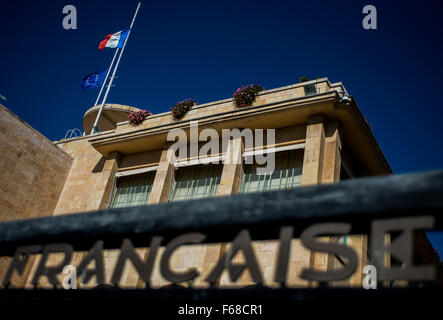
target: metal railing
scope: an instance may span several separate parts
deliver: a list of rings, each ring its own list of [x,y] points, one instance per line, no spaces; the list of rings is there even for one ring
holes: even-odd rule
[[[333,184],[197,200],[124,208],[109,209],[91,213],[73,214],[0,223],[0,256],[12,256],[18,246],[41,245],[57,243],[69,243],[76,250],[90,250],[98,240],[104,241],[104,248],[120,248],[123,240],[129,238],[135,247],[146,247],[150,237],[160,236],[166,241],[188,232],[198,232],[207,235],[203,243],[231,241],[241,230],[248,229],[252,240],[278,239],[281,226],[293,226],[293,237],[303,236],[303,229],[313,224],[334,223],[340,224],[349,223],[352,227],[347,234],[368,234],[374,226],[374,221],[384,221],[392,227],[392,219],[408,219],[419,223],[432,221],[432,230],[443,230],[443,170],[430,172],[355,179]],[[302,300],[315,301],[331,301],[338,298],[362,301],[388,299],[402,303],[406,301],[433,303],[442,295],[442,287],[369,290],[350,288],[346,289],[327,288],[313,289],[288,288],[284,286],[274,289],[259,287],[240,290],[230,289],[202,289],[175,287],[160,289],[130,290],[123,294],[121,290],[101,294],[88,290],[57,290],[53,291],[37,290],[30,291],[13,289],[0,290],[0,300],[27,300],[39,299],[45,301],[70,299],[75,301],[132,299],[156,301],[220,301],[228,299],[232,301],[244,301],[254,299],[262,301]],[[414,225],[398,226],[405,229],[414,229]],[[249,290],[246,296],[243,290]]]
[[[279,227],[286,224],[295,226],[294,236],[298,235],[305,226],[317,222],[339,221],[352,223],[351,234],[368,233],[372,220],[409,216],[430,215],[435,218],[434,229],[441,229],[443,225],[443,171],[355,179],[333,184],[231,196],[134,207],[109,209],[100,211],[30,219],[0,223],[0,255],[12,255],[18,246],[39,243],[69,242],[78,250],[89,249],[97,239],[104,240],[106,248],[119,248],[122,240],[129,236],[134,243],[146,244],[147,236],[162,235],[167,240],[176,235],[197,230],[208,235],[205,241],[212,242],[230,241],[235,234],[245,228],[250,229],[254,239],[277,239]]]

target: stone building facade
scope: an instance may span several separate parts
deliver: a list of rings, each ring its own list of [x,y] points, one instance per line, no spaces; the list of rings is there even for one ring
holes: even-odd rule
[[[18,153],[28,149],[44,159],[44,163],[26,171],[26,177],[44,175],[39,181],[47,188],[29,184],[40,191],[26,190],[31,205],[8,211],[16,218],[27,217],[29,212],[36,216],[72,214],[101,209],[212,197],[230,196],[234,194],[282,189],[337,182],[358,177],[392,174],[391,170],[354,98],[342,99],[348,96],[342,83],[332,83],[325,78],[260,92],[252,106],[238,109],[231,98],[195,106],[179,121],[174,120],[169,112],[151,116],[140,125],[134,126],[123,119],[136,108],[110,104],[105,106],[101,122],[102,131],[96,134],[50,143],[24,124],[28,131],[21,144],[14,144]],[[192,141],[192,129],[200,135],[210,128],[221,136],[223,129],[275,129],[275,142],[251,147],[245,144],[245,137],[232,137],[225,145],[205,156],[179,155],[171,149],[172,141],[168,141],[168,133],[181,128],[187,134],[188,144],[196,142],[200,151],[204,143]],[[224,252],[229,249],[229,244],[221,244],[181,246],[172,257],[171,266],[174,270],[182,271],[195,266],[202,275],[194,282],[181,285],[203,287],[208,286],[203,280]],[[339,267],[341,262],[337,257],[311,252],[303,247],[298,239],[293,239],[287,286],[316,286],[298,277],[302,269],[309,266],[324,270]],[[254,241],[253,246],[263,273],[265,285],[274,287],[273,276],[277,250],[277,241]],[[354,248],[359,254],[359,269],[352,277],[341,285],[361,286],[361,269],[367,262],[367,238],[364,234],[339,238],[324,238],[324,241],[341,241]],[[259,164],[246,162],[249,156],[275,153],[276,169],[272,175],[259,176],[254,172]],[[120,287],[144,287],[133,267],[127,264]],[[218,282],[220,287],[252,285],[250,274],[246,272],[233,284],[225,273]],[[107,250],[105,255],[106,279],[108,283],[119,251]],[[157,287],[168,285],[159,272],[158,257],[150,285]],[[89,134],[97,109],[97,105],[85,112],[84,129]],[[8,143],[1,135],[11,135],[2,119],[0,143]],[[31,271],[17,283],[27,281],[29,287],[36,265],[35,261]],[[6,194],[0,189],[3,199],[12,199],[0,205],[8,205],[15,196]],[[30,140],[41,149],[33,151],[26,146]],[[73,264],[78,264],[85,253],[77,252]],[[5,167],[11,161],[1,156],[0,166]],[[145,256],[149,249],[138,248],[139,255]],[[58,263],[55,254],[48,263]],[[244,258],[239,254],[234,261],[240,261]],[[86,287],[95,287],[94,280]]]
[[[0,221],[7,221],[52,215],[56,206],[73,162],[73,158],[6,108],[0,104],[0,147],[1,151],[0,160]],[[3,257],[0,261],[0,276],[5,272],[10,259]],[[29,267],[24,273],[25,279],[29,274]],[[16,284],[23,284],[23,279]]]

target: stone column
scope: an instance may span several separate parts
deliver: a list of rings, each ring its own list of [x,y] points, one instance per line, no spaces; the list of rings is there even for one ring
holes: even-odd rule
[[[150,196],[148,200],[148,204],[156,204],[168,201],[175,182],[175,171],[174,164],[176,161],[175,150],[170,147],[171,143],[167,143],[164,147],[160,157],[159,165],[155,176]],[[163,280],[158,273],[154,272],[152,276],[152,284],[159,284],[163,283]],[[149,252],[149,248],[141,248],[136,251],[146,260]],[[165,249],[160,247],[156,261],[155,270],[159,269],[158,262],[159,264],[159,258]],[[146,287],[144,283],[138,276],[136,282],[135,282],[137,288],[141,288]],[[134,283],[133,281],[127,281],[126,284]],[[125,268],[125,273],[127,273],[128,267]],[[130,275],[136,273],[133,270]]]
[[[96,188],[97,192],[98,210],[107,209],[109,206],[112,197],[112,193],[115,181],[115,174],[117,173],[119,164],[122,155],[118,152],[111,152],[106,158],[102,171],[102,178],[97,184]],[[117,250],[105,250],[103,255],[104,255],[105,283],[109,283],[116,260],[117,254],[118,254]],[[81,262],[84,257],[85,257],[86,253],[81,254],[74,254],[74,265],[78,266]],[[96,283],[87,285],[87,287],[92,287],[96,286]]]
[[[175,153],[174,149],[169,149],[170,144],[167,144],[162,152],[157,171],[155,177],[153,185],[148,202],[150,204],[155,204],[163,202],[167,202],[169,199],[170,193],[173,187],[175,180],[174,164],[176,160]]]
[[[305,154],[302,181],[303,185],[334,183],[340,181],[341,159],[341,152],[342,146],[339,122],[335,120],[328,123],[327,124],[323,116],[314,116],[309,118],[307,128]],[[357,270],[351,278],[345,282],[353,286],[360,286],[362,277],[361,271],[367,260],[367,237],[364,235],[354,235],[348,237],[348,245],[355,249],[359,256],[359,265]],[[319,270],[326,270],[334,267],[335,256],[316,252],[311,252],[310,261],[310,267]],[[321,237],[319,241],[338,241],[329,237]]]
[[[306,130],[305,149],[304,154],[301,184],[304,186],[321,184],[323,180],[324,163],[325,143],[325,131],[326,121],[324,115],[313,115],[308,118]],[[310,252],[309,267],[318,270],[327,270],[328,264],[328,255],[312,251]],[[330,237],[322,237],[318,240],[328,242]],[[308,286],[314,286],[314,283],[309,283]],[[326,167],[330,165],[329,162]]]
[[[342,146],[341,144],[340,127],[339,122],[336,120],[328,123],[325,128],[325,139],[323,157],[323,162],[321,182],[320,183],[324,184],[338,182],[340,178],[341,162],[341,150]],[[332,269],[337,265],[335,256],[331,254],[328,255],[324,254],[314,253],[314,263],[318,263],[317,259],[321,259],[320,256],[323,258],[322,263],[325,256],[327,259],[327,265],[314,266],[323,268],[323,270]],[[325,241],[335,242],[338,241],[338,237],[324,237]],[[339,284],[347,284],[342,282]]]
[[[368,239],[367,235],[353,235],[348,237],[348,245],[354,249],[357,253],[358,257],[358,265],[357,269],[354,273],[349,280],[350,286],[355,287],[362,287],[362,282],[363,276],[362,271],[363,267],[367,264],[367,243]]]
[[[122,155],[118,152],[111,152],[106,158],[105,163],[103,167],[102,174],[102,179],[98,182],[96,190],[97,190],[97,196],[100,200],[97,210],[105,209],[109,207],[109,203],[111,199],[115,176],[118,170],[119,162]]]
[[[342,147],[338,121],[334,121],[327,124],[325,135],[325,139],[323,157],[323,162],[321,184],[332,183],[340,181],[341,157],[341,151]]]
[[[100,210],[107,209],[110,203],[116,174],[120,163],[121,155],[119,152],[114,151],[109,153],[104,160],[103,166],[100,179],[98,180],[94,189],[93,210]],[[105,270],[105,282],[110,278],[113,267],[112,263],[115,255],[115,250],[110,251],[106,250],[103,254]],[[87,252],[76,252],[73,256],[71,264],[78,267],[85,256],[86,256]],[[92,288],[98,285],[93,278],[88,284],[84,285],[81,282],[81,278],[78,274],[77,283],[78,287],[83,287]]]
[[[303,161],[302,178],[301,185],[313,185],[320,184],[322,178],[323,156],[325,140],[325,119],[323,115],[316,115],[308,118],[306,133],[304,157]]]
[[[324,161],[322,176],[322,183],[332,183],[340,181],[341,161],[341,153],[342,147],[339,121],[335,121],[328,124],[327,128],[325,144]],[[349,280],[345,281],[351,286],[361,287],[362,281],[362,267],[367,264],[367,235],[352,235],[348,237],[347,245],[351,247],[358,253],[359,263],[356,271]],[[331,254],[328,257],[328,265],[332,265],[335,258]]]
[[[243,166],[243,161],[244,143],[242,137],[234,137],[229,141],[227,150],[225,156],[219,189],[217,196],[228,196],[240,193],[241,185],[244,173]],[[221,244],[208,245],[206,251],[203,268],[203,273],[205,276],[209,273],[226,251],[226,243]],[[221,276],[217,283],[219,286],[221,282]]]
[[[228,147],[226,152],[225,157],[221,179],[219,189],[217,196],[227,196],[240,193],[240,191],[243,175],[244,174],[242,165],[243,161],[242,157],[244,149],[244,145],[242,137],[236,137],[229,141]]]

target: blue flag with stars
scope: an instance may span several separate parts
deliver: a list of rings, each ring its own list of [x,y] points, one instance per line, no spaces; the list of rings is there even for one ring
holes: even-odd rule
[[[103,70],[105,71],[92,73],[86,76],[82,81],[82,82],[81,86],[83,91],[87,90],[88,89],[96,87],[100,87],[105,79],[107,71],[108,70]]]

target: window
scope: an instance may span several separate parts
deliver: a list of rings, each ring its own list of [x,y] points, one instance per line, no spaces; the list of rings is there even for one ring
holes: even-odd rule
[[[317,92],[315,84],[310,84],[303,86],[305,92],[305,96],[308,96],[317,94]]]
[[[150,172],[127,176],[118,178],[116,184],[114,194],[109,208],[115,208],[145,205],[148,203],[149,196],[151,191],[155,175],[155,171]]]
[[[215,197],[218,191],[222,172],[222,165],[212,164],[207,164],[205,165],[202,164],[179,168],[176,174],[174,187],[171,193],[170,201],[175,201]]]
[[[338,237],[338,243],[341,244],[348,245],[348,237],[349,236],[346,235]]]
[[[303,150],[293,150],[289,151],[276,152],[275,156],[275,169],[273,173],[268,175],[256,175],[257,164],[245,164],[243,181],[241,189],[241,193],[245,193],[292,188],[301,185],[301,179],[303,159]]]

